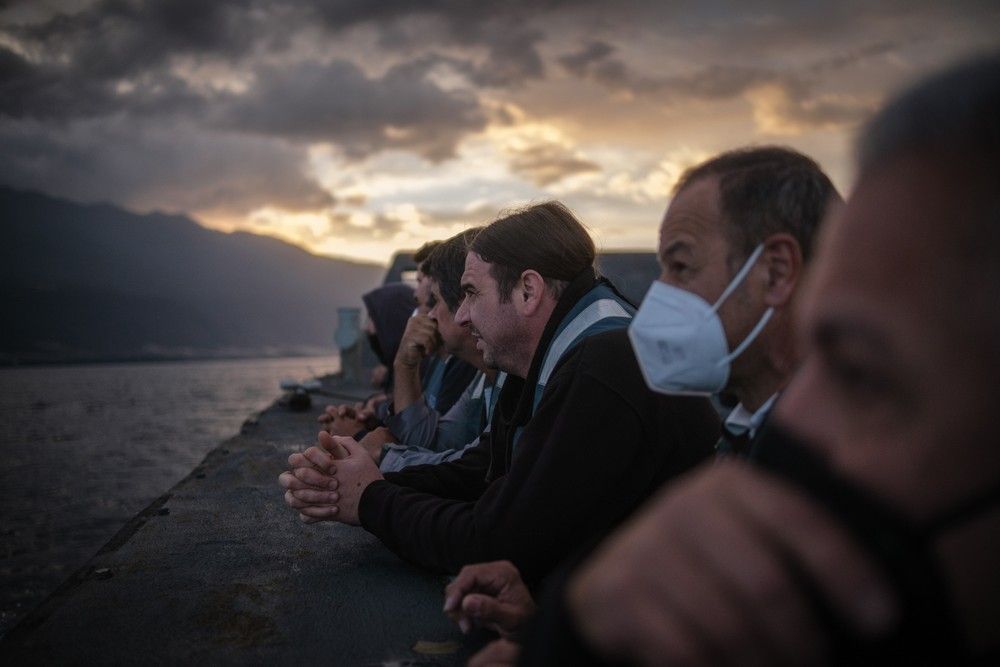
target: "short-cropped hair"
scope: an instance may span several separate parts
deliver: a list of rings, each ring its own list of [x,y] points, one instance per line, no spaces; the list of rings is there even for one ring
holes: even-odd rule
[[[490,274],[497,282],[501,301],[509,302],[513,290],[525,270],[533,270],[540,274],[555,297],[559,297],[567,284],[588,269],[593,272],[596,250],[588,231],[561,202],[549,201],[512,211],[502,212],[500,217],[481,231],[472,242],[470,250],[491,265]]]
[[[427,260],[435,248],[442,242],[439,240],[433,240],[425,243],[413,254],[413,259],[422,273],[427,273],[423,269],[423,265]]]
[[[719,186],[721,206],[732,248],[744,258],[758,245],[771,235],[778,233],[789,233],[798,241],[804,260],[810,259],[817,230],[831,203],[840,201],[840,197],[829,178],[811,158],[789,148],[774,146],[742,148],[725,152],[685,171],[675,185],[674,194],[678,194],[695,182],[707,177],[717,177]]]
[[[461,286],[461,277],[464,272],[465,261],[471,242],[484,227],[475,227],[463,231],[456,235],[436,245],[426,259],[423,265],[423,273],[437,283],[440,294],[450,312],[454,314],[465,296]]]

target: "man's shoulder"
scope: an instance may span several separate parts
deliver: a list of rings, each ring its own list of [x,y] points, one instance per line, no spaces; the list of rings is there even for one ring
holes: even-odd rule
[[[580,341],[562,357],[553,372],[553,380],[559,383],[574,381],[570,378],[578,377],[618,386],[629,385],[638,390],[639,385],[645,386],[625,328],[619,328],[593,334]]]
[[[631,354],[631,344],[628,337],[627,331],[627,327],[617,327],[608,330],[593,334],[585,339],[582,343],[587,343],[592,346],[614,348],[624,348]]]
[[[622,327],[592,335],[583,340],[563,358],[564,366],[556,369],[556,374],[563,374],[561,381],[599,382],[623,395],[632,396],[636,401],[640,397],[659,408],[670,406],[674,409],[692,404],[708,403],[704,398],[687,396],[667,395],[655,392],[648,388],[634,353],[626,328]]]
[[[621,362],[626,362],[638,372],[638,367],[630,341],[627,334],[627,328],[621,327],[591,335],[580,341],[573,351],[580,362],[585,363],[615,360]]]

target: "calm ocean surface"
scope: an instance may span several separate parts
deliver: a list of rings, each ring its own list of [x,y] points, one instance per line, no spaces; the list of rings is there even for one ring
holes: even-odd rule
[[[184,477],[220,442],[236,434],[245,418],[269,405],[280,395],[279,380],[286,378],[303,379],[336,371],[340,365],[337,356],[325,357],[121,364],[0,369],[0,635],[84,563],[130,518]]]

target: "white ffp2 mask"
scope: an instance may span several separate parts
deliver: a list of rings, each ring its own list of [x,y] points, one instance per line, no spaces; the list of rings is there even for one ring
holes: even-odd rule
[[[748,258],[714,305],[688,291],[657,281],[652,284],[628,329],[629,337],[645,380],[652,390],[666,394],[709,395],[721,391],[728,383],[731,361],[736,358],[751,344],[773,315],[773,308],[768,308],[750,333],[733,351],[729,353],[726,335],[717,311],[724,302],[745,279],[765,248],[760,244]]]

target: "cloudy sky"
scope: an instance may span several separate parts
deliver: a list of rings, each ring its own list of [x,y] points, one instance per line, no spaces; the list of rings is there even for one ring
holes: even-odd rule
[[[84,201],[109,201],[140,211],[187,212],[207,226],[225,230],[244,229],[288,239],[318,253],[384,261],[391,252],[489,220],[504,207],[556,197],[578,212],[603,248],[650,248],[673,181],[684,167],[719,150],[749,143],[781,143],[809,153],[823,165],[843,191],[851,186],[852,133],[895,89],[966,54],[1000,47],[1000,4],[994,1],[682,2],[515,0],[493,3],[458,0],[215,0],[0,1],[0,183]]]

